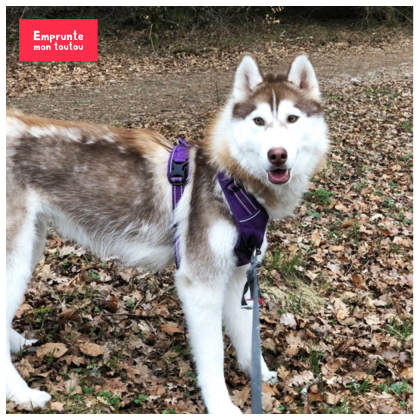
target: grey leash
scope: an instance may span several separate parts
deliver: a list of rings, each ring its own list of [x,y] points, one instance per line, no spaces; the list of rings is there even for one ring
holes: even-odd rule
[[[252,344],[251,355],[252,359],[251,372],[251,397],[252,407],[251,414],[262,414],[262,385],[261,362],[260,326],[259,319],[259,306],[262,302],[260,295],[258,279],[258,274],[260,263],[257,258],[260,253],[258,248],[251,258],[250,267],[247,271],[247,283],[245,287],[242,300],[244,301],[244,296],[249,287],[250,288],[251,294],[251,298],[245,307],[242,303],[242,308],[252,309]]]

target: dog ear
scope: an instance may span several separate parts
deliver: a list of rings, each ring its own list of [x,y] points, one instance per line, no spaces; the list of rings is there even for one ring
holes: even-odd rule
[[[321,100],[321,95],[316,77],[315,72],[312,65],[306,55],[300,55],[295,58],[289,70],[288,77],[288,81],[294,84],[300,88],[304,90],[313,98],[317,100]]]
[[[251,56],[245,55],[242,60],[236,71],[233,89],[233,98],[237,101],[241,101],[245,99],[253,90],[257,85],[263,81],[263,78],[256,62]]]

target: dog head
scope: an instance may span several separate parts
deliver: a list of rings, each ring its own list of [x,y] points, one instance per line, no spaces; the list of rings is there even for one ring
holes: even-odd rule
[[[293,62],[287,75],[269,75],[263,76],[255,60],[250,56],[244,56],[236,72],[233,89],[226,111],[230,113],[231,141],[230,148],[233,158],[247,171],[272,186],[288,184],[294,175],[305,174],[311,175],[328,146],[327,129],[322,114],[323,110],[319,88],[313,67],[305,55],[299,55]]]

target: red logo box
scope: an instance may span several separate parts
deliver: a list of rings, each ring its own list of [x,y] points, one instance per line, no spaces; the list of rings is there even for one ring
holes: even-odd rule
[[[21,19],[19,22],[19,61],[98,61],[98,42],[97,19]]]

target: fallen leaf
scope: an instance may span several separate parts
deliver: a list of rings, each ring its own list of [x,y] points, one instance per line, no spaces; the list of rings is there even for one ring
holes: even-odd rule
[[[70,355],[62,358],[63,362],[64,361],[69,365],[72,363],[77,366],[84,365],[86,364],[86,360],[85,357],[81,356],[78,356]]]
[[[171,334],[176,333],[183,333],[183,332],[180,328],[175,325],[169,324],[160,324],[160,327],[163,332]]]
[[[383,350],[382,352],[382,356],[389,360],[395,359],[399,357],[400,353],[394,350],[390,349],[386,350]]]
[[[292,327],[292,328],[296,326],[296,322],[293,314],[289,313],[283,313],[280,318],[280,322],[285,325],[288,326]]]
[[[16,318],[21,318],[22,314],[33,309],[30,305],[26,303],[22,303],[19,308],[17,312],[16,313]]]
[[[274,352],[276,351],[276,345],[273,339],[271,338],[266,338],[261,344],[263,348],[268,349],[269,349]]]
[[[392,414],[393,412],[393,408],[389,405],[379,405],[378,408],[378,413],[381,414]]]
[[[16,408],[18,404],[15,402],[11,400],[6,399],[6,414],[12,414],[16,413],[15,408]]]
[[[113,395],[117,395],[121,396],[123,392],[126,393],[127,391],[127,384],[123,382],[122,382],[120,378],[112,378],[110,379],[104,379],[104,381],[102,385],[102,389],[105,391],[111,391]]]
[[[341,278],[343,275],[341,271],[340,267],[332,263],[328,263],[326,266],[331,272],[340,276]]]
[[[50,402],[50,404],[49,406],[50,410],[56,411],[60,412],[64,410],[65,403],[56,401],[57,402]]]
[[[413,369],[414,368],[411,367],[403,369],[401,373],[400,372],[401,377],[405,379],[409,379],[412,380],[413,378]]]
[[[365,283],[363,277],[359,274],[352,274],[353,284],[354,282],[355,287],[359,289],[364,287]]]
[[[311,239],[315,246],[319,246],[319,245],[321,241],[320,235],[318,229],[315,229],[312,233]]]
[[[369,313],[365,318],[366,323],[369,325],[377,325],[381,324],[381,320],[380,319],[376,314],[372,313]]]
[[[314,380],[314,376],[312,372],[307,370],[306,371],[302,371],[299,375],[296,375],[288,381],[288,386],[300,385],[304,385]]]
[[[147,347],[143,342],[137,335],[133,334],[132,333],[129,337],[128,343],[128,347],[130,350],[137,349],[143,347]]]
[[[316,402],[322,402],[323,400],[322,394],[318,393],[313,393],[309,392],[308,395],[308,399],[309,403]]]
[[[342,203],[338,203],[340,204],[335,205],[335,209],[343,213],[348,212],[348,210],[346,206],[345,207]]]
[[[273,387],[269,385],[266,381],[263,381],[262,384],[262,392],[267,393],[269,393],[273,395],[274,394],[273,389]]]
[[[31,375],[34,371],[35,370],[32,364],[25,358],[24,358],[19,361],[19,362],[16,367],[21,376],[26,380],[28,380],[31,376]]]
[[[399,362],[404,364],[410,362],[411,359],[409,354],[406,352],[401,352],[399,356]]]
[[[341,364],[339,360],[335,359],[333,360],[331,360],[321,366],[321,369],[322,373],[326,376],[328,376],[334,373],[340,368]]]
[[[303,345],[304,343],[307,339],[306,330],[301,330],[297,332],[294,331],[290,332],[291,333],[287,335],[286,338],[287,343],[290,344]]]
[[[335,313],[336,317],[339,322],[346,318],[349,314],[349,309],[346,304],[345,304],[338,298],[333,298],[332,300],[334,304]]]
[[[74,255],[75,251],[75,247],[73,246],[66,246],[62,248],[59,254],[60,258],[62,258],[69,255],[73,253]]]
[[[63,355],[68,351],[67,347],[62,343],[47,343],[37,348],[37,349],[36,353],[38,357],[42,359],[45,356],[52,356],[55,358],[59,358]]]
[[[339,323],[342,325],[349,326],[356,324],[356,322],[357,322],[355,317],[349,317],[342,320],[341,320],[337,318]]]
[[[112,296],[106,299],[106,306],[112,313],[116,313],[119,307],[119,301],[117,297],[116,296]]]
[[[273,406],[272,402],[271,393],[264,393],[263,391],[262,396],[262,408],[265,412],[269,412],[272,410]]]
[[[285,353],[290,357],[292,357],[296,355],[299,351],[299,347],[297,345],[293,344],[292,343],[285,351]]]
[[[165,387],[162,385],[158,385],[150,391],[150,395],[156,395],[160,397],[164,394],[166,393]]]
[[[51,266],[50,264],[44,264],[41,269],[37,272],[37,278],[38,278],[42,281],[46,281],[52,277]]]
[[[278,376],[284,381],[290,376],[290,371],[288,371],[283,365],[279,365],[281,366],[277,369]]]
[[[334,394],[329,392],[325,392],[325,402],[330,405],[335,405],[339,403],[342,397],[338,394]]]
[[[106,350],[104,347],[94,343],[87,342],[85,343],[79,342],[78,345],[79,345],[79,349],[85,354],[89,356],[94,356],[94,357],[105,354]]]
[[[72,321],[78,321],[79,317],[78,310],[74,308],[70,308],[72,309],[67,309],[62,312],[58,315],[59,324],[62,326]]]
[[[33,375],[42,377],[46,378],[54,371],[50,370],[48,372],[40,373],[36,373]]]
[[[59,387],[61,387],[67,395],[80,394],[82,394],[82,390],[80,385],[79,384],[79,379],[76,375],[76,374],[72,373],[69,379],[59,384]]]
[[[248,386],[246,387],[245,387],[241,390],[234,390],[231,399],[233,403],[237,406],[241,408],[243,408],[245,403],[248,401],[250,394],[250,387]]]

